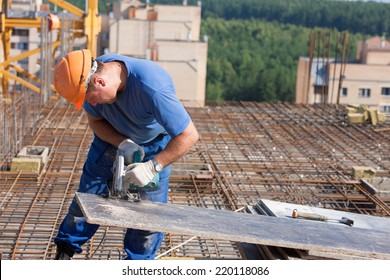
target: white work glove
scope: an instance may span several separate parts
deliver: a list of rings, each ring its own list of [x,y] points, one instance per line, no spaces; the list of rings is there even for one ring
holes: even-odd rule
[[[140,156],[140,161],[142,161],[144,157],[145,153],[142,147],[135,143],[130,139],[126,139],[120,143],[118,147],[118,149],[121,149],[124,153],[124,158],[125,164],[128,164],[133,163],[134,157],[134,153],[138,151]]]
[[[148,183],[152,181],[154,177],[158,172],[156,172],[152,160],[142,163],[134,163],[127,166],[125,173],[125,180],[131,184],[135,185],[139,187],[145,187]]]

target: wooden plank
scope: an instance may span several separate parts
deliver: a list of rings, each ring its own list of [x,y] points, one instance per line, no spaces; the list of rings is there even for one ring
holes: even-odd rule
[[[340,219],[344,217],[354,220],[353,228],[361,228],[370,230],[388,232],[390,237],[390,217],[379,217],[348,212],[335,210],[296,204],[282,202],[264,199],[262,199],[258,204],[268,215],[272,215],[278,217],[291,217],[293,209],[297,209],[299,213],[302,212],[322,215],[332,219]],[[335,224],[344,227],[347,226],[336,222]],[[310,222],[319,223],[314,221]]]
[[[335,210],[290,203],[286,203],[272,200],[263,199],[254,207],[248,207],[249,210],[259,211],[261,214],[270,216],[283,217],[291,217],[292,212],[295,208],[300,212],[302,212],[323,215],[331,219],[339,219],[343,217],[347,217],[354,220],[354,228],[361,228],[370,230],[372,235],[377,231],[382,231],[390,234],[390,219],[387,217],[378,217]],[[326,250],[312,250],[314,249],[308,251],[310,257],[318,257],[338,259],[368,259],[371,257],[353,255],[353,256],[341,252],[329,252]],[[334,224],[343,227],[347,226],[337,222]],[[307,221],[309,222],[318,223],[317,221]],[[367,235],[367,238],[371,238],[371,235]]]
[[[390,246],[388,233],[352,227],[341,227],[337,225],[328,223],[315,223],[304,220],[256,215],[213,209],[165,204],[142,201],[137,203],[120,200],[106,199],[92,194],[76,193],[76,198],[88,222],[94,224],[165,232],[225,240],[291,248],[307,250],[325,250],[339,254],[354,255],[380,259],[390,259]]]

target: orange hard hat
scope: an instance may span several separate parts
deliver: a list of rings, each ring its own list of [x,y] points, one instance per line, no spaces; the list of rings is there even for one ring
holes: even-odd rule
[[[60,95],[70,102],[74,104],[77,109],[81,109],[83,102],[84,102],[87,89],[87,84],[91,75],[96,71],[95,67],[92,72],[92,59],[90,50],[86,49],[69,52],[66,56],[65,56],[55,65],[53,78],[54,86],[59,95]]]

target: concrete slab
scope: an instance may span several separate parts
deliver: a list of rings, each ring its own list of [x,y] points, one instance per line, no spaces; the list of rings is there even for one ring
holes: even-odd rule
[[[386,198],[386,199],[390,198],[390,180],[389,180],[385,178],[373,178],[371,179],[361,179],[362,184],[365,188],[367,190],[372,194],[382,198]]]

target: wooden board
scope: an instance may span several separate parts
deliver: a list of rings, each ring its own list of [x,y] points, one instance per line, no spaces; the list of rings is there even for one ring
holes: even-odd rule
[[[300,212],[302,212],[323,215],[331,219],[341,219],[342,217],[346,217],[354,221],[353,228],[360,228],[372,230],[377,231],[383,231],[389,233],[390,237],[390,217],[379,217],[335,210],[296,204],[282,202],[264,199],[262,199],[258,205],[259,209],[263,209],[262,214],[275,216],[278,217],[288,217],[292,215],[292,211],[296,209]],[[340,226],[345,227],[345,225],[336,222],[335,224]],[[311,222],[319,223],[315,221],[311,221]]]
[[[213,209],[165,204],[142,201],[137,203],[120,200],[106,199],[92,194],[76,193],[76,198],[88,222],[94,224],[165,232],[216,239],[284,247],[306,250],[316,250],[332,252],[339,254],[362,256],[369,258],[390,259],[390,250],[389,233],[345,226],[341,227],[330,223],[315,223],[304,220],[256,215]]]
[[[363,228],[372,231],[366,238],[372,238],[371,235],[378,231],[382,231],[390,234],[390,218],[386,217],[379,217],[348,212],[322,208],[283,202],[265,199],[261,199],[259,203],[253,206],[248,206],[247,211],[255,215],[260,214],[269,216],[284,217],[291,217],[293,209],[296,209],[301,212],[323,215],[331,219],[338,219],[345,217],[354,220],[353,228]],[[338,252],[328,251],[324,247],[324,250],[315,249],[307,250],[296,250],[292,252],[301,252],[304,259],[320,259],[324,258],[329,259],[368,259],[370,257],[353,255],[353,256]],[[241,243],[243,249],[245,254],[249,254],[249,258],[260,258],[258,245],[253,244]],[[284,258],[283,255],[277,255],[282,250],[290,258],[295,258],[294,254],[290,255],[289,251],[284,250],[280,246],[276,253],[275,258]],[[332,221],[327,222],[338,226],[345,227],[346,225]],[[319,221],[307,221],[314,223],[319,223]]]

